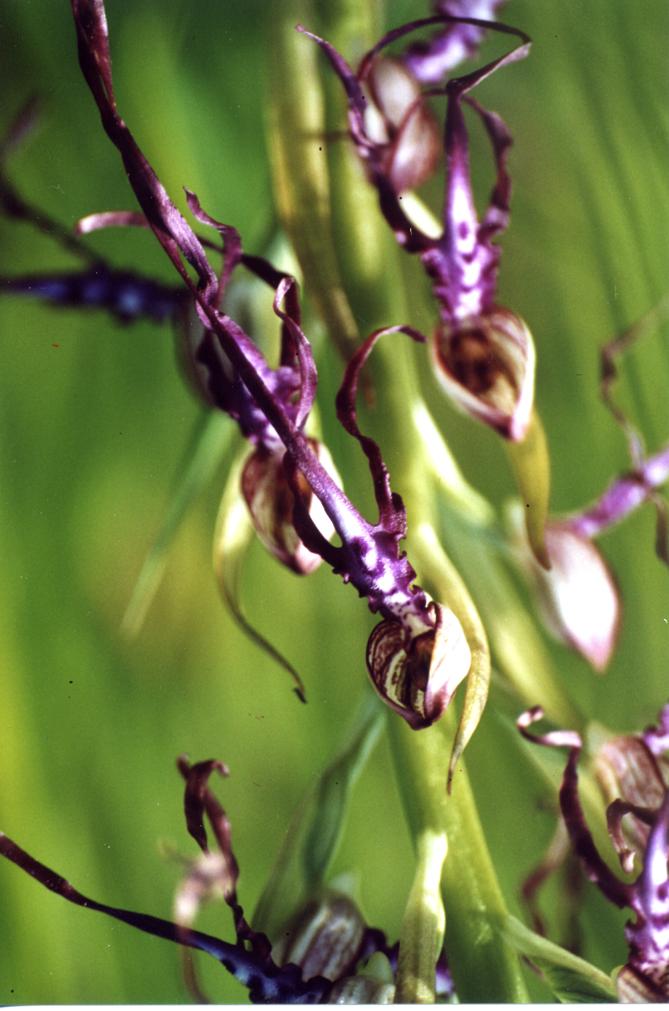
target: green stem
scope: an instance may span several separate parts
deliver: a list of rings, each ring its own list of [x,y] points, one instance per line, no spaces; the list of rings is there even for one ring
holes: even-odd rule
[[[442,892],[448,918],[446,941],[450,965],[460,1002],[523,1002],[528,1000],[518,958],[509,944],[502,940],[500,932],[508,914],[483,833],[464,763],[460,764],[455,776],[452,794],[448,797],[444,788],[444,772],[448,764],[455,715],[450,710],[440,723],[426,730],[415,732],[399,719],[388,720],[391,745],[403,803],[414,838],[418,840],[427,831],[446,832],[449,847],[442,882]]]

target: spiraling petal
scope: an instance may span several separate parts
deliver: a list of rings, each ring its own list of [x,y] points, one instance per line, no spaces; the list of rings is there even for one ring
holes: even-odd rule
[[[446,25],[428,41],[415,43],[410,46],[404,56],[405,64],[418,81],[424,84],[436,84],[443,80],[446,74],[465,59],[474,56],[485,34],[485,29],[481,26],[464,23],[454,22]],[[435,13],[456,18],[468,17],[483,20],[493,20],[505,0],[439,0],[434,5]]]

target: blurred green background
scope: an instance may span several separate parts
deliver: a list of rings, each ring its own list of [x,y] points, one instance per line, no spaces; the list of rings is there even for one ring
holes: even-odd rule
[[[243,582],[246,609],[304,674],[310,699],[306,709],[296,704],[284,675],[234,627],[220,604],[210,564],[210,543],[225,474],[217,476],[189,514],[172,550],[165,578],[139,638],[124,643],[118,626],[146,552],[165,515],[176,475],[199,411],[177,372],[169,329],[140,324],[122,328],[100,313],[55,310],[15,298],[0,299],[2,342],[0,476],[0,826],[86,893],[113,904],[168,917],[179,867],[159,852],[161,840],[192,854],[183,824],[176,755],[223,758],[232,774],[220,791],[233,824],[242,903],[252,910],[294,806],[338,744],[363,688],[365,642],[373,620],[357,596],[323,568],[303,583],[254,546]],[[665,0],[509,0],[503,16],[535,40],[530,59],[486,81],[479,98],[503,113],[515,136],[513,220],[504,242],[499,299],[529,321],[539,350],[538,401],[552,449],[555,511],[572,509],[593,498],[627,463],[624,439],[597,397],[598,347],[664,296],[669,285],[668,84],[669,15]],[[260,250],[274,220],[264,130],[267,57],[280,0],[230,0],[193,5],[182,0],[108,1],[119,106],[173,196],[187,183],[212,214],[239,227],[248,250]],[[134,206],[126,180],[79,73],[68,5],[1,0],[3,123],[31,93],[43,99],[42,128],[11,161],[11,174],[26,196],[66,224],[91,211]],[[188,1000],[173,947],[65,904],[4,863],[0,868],[0,1003],[181,1002]],[[668,695],[669,575],[653,555],[653,510],[645,509],[602,542],[622,589],[626,610],[619,648],[608,674],[597,679],[580,659],[549,643],[553,660],[570,693],[595,718],[621,731],[646,725]],[[490,846],[512,909],[521,879],[553,831],[514,735],[491,714],[470,747],[470,765]],[[396,937],[413,866],[386,745],[382,742],[358,786],[337,868],[359,871],[363,908],[369,920]],[[669,438],[667,326],[648,335],[624,361],[621,398],[654,450]],[[513,492],[510,475],[496,439],[446,407],[422,361],[427,396],[467,476],[499,505]],[[59,249],[26,226],[0,220],[2,275],[75,266]],[[92,244],[115,262],[172,281],[171,268],[150,235],[132,232],[96,235]],[[585,906],[586,953],[607,970],[624,959],[621,922],[592,891]],[[245,994],[218,966],[202,962],[211,997],[225,1003]],[[388,0],[386,25],[428,13],[418,0]],[[227,911],[213,908],[202,916],[202,928],[230,938]],[[320,398],[325,427],[338,447],[329,399]],[[334,392],[338,376],[330,375],[322,387]]]

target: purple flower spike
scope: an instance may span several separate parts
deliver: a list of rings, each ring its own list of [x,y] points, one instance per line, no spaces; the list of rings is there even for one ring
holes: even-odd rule
[[[404,56],[404,62],[415,78],[423,84],[439,84],[447,73],[467,58],[474,57],[485,34],[484,29],[476,25],[464,23],[453,23],[447,25],[428,42],[419,42],[411,45]],[[454,18],[474,18],[487,21],[494,20],[499,9],[506,0],[438,0],[434,5],[435,14],[445,15]]]
[[[470,652],[460,625],[452,614],[429,600],[421,588],[413,584],[416,574],[398,545],[406,533],[406,518],[401,498],[392,492],[379,447],[358,430],[354,403],[359,372],[380,335],[400,331],[419,341],[423,336],[407,327],[395,327],[372,334],[349,364],[338,399],[338,416],[348,431],[358,439],[368,458],[379,512],[377,524],[364,519],[320,461],[302,430],[315,395],[316,371],[310,346],[300,327],[295,282],[254,257],[244,258],[236,231],[205,214],[194,195],[187,193],[190,210],[199,220],[217,229],[224,241],[224,265],[220,278],[209,264],[203,245],[171,200],[117,110],[113,89],[107,25],[103,0],[72,0],[82,70],[97,104],[105,130],[121,154],[126,171],[146,219],[192,295],[205,336],[193,351],[196,367],[203,365],[211,401],[237,419],[247,437],[267,451],[285,449],[284,469],[294,496],[293,525],[306,549],[322,558],[367,600],[370,608],[390,623],[396,649],[405,656],[401,692],[392,687],[375,671],[371,673],[377,690],[416,728],[428,725],[440,716],[457,686],[469,670]],[[275,288],[274,310],[284,325],[280,368],[271,369],[259,349],[239,325],[218,307],[228,278],[240,260]],[[305,481],[342,541],[333,546],[313,520],[303,495]],[[194,283],[184,261],[194,269],[198,280]],[[378,651],[386,662],[389,650]]]
[[[618,995],[623,1002],[666,1002],[669,997],[669,784],[662,778],[658,803],[648,806],[631,803],[626,796],[618,799],[608,807],[608,823],[625,869],[632,869],[628,853],[621,845],[622,818],[629,813],[647,826],[642,871],[632,883],[621,882],[608,867],[597,850],[580,803],[578,787],[578,765],[582,744],[579,734],[564,731],[538,735],[531,734],[527,729],[544,715],[538,707],[523,714],[517,723],[525,738],[546,746],[569,748],[570,753],[560,792],[560,807],[574,849],[588,877],[610,901],[621,908],[627,906],[635,913],[635,919],[626,925],[625,933],[629,946],[629,959],[617,976]],[[651,728],[636,739],[642,743],[647,734],[652,741],[665,743],[669,707],[664,707],[658,728]],[[633,796],[639,793],[635,786]]]
[[[508,224],[511,185],[505,162],[513,139],[501,118],[472,99],[469,92],[498,69],[527,55],[531,40],[523,33],[500,23],[471,18],[455,18],[444,14],[406,24],[388,33],[363,58],[356,74],[327,41],[297,27],[321,46],[347,92],[349,131],[371,183],[378,192],[381,210],[403,249],[418,255],[431,280],[441,319],[434,337],[433,357],[438,377],[457,406],[514,442],[523,439],[529,427],[534,394],[535,353],[531,334],[521,318],[494,303],[500,250],[492,241]],[[386,46],[419,28],[438,23],[453,30],[472,29],[482,33],[487,28],[520,38],[521,46],[468,75],[449,81],[444,90],[448,98],[443,146],[447,170],[442,233],[438,238],[427,235],[410,219],[401,201],[401,187],[388,164],[387,147],[374,131],[365,90],[385,63],[378,56]],[[462,103],[466,102],[480,118],[491,142],[497,177],[485,212],[480,220],[475,206],[469,163],[469,144]],[[428,143],[425,139],[418,160],[428,162]]]

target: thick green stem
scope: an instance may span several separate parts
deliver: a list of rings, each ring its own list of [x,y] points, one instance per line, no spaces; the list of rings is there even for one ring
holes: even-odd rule
[[[444,867],[442,889],[447,915],[446,947],[459,998],[462,1002],[525,1002],[527,998],[518,957],[500,935],[507,912],[478,816],[466,769],[461,762],[455,775],[452,794],[448,797],[443,786],[454,728],[454,716],[450,711],[438,724],[426,730],[414,732],[400,719],[388,720],[392,749],[403,802],[414,837],[418,840],[426,830],[445,831],[448,839],[448,854]]]

